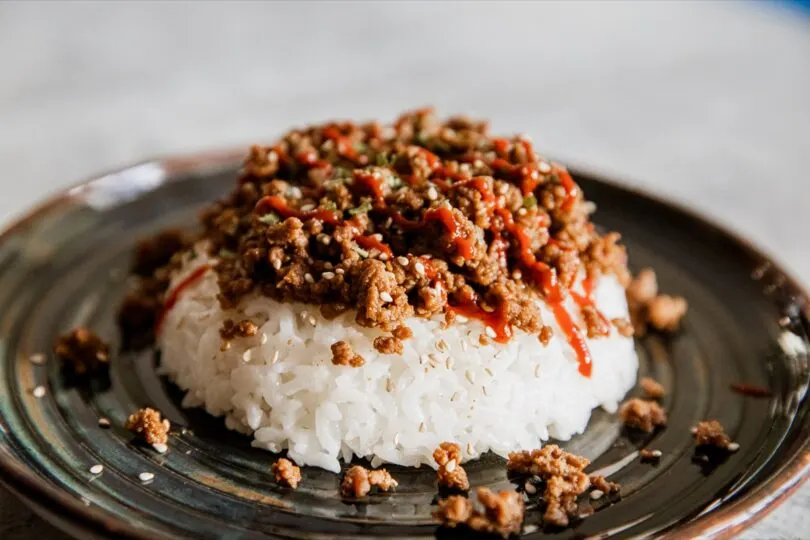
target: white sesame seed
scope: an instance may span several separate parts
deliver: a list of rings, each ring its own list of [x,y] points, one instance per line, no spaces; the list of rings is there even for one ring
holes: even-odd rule
[[[438,194],[437,190],[433,187],[432,186],[428,189],[426,194],[429,200],[434,201],[438,198]]]
[[[251,357],[252,351],[250,348],[242,353],[242,361],[246,363],[250,362],[251,361]]]
[[[509,189],[509,184],[507,183],[503,183],[499,185],[497,192],[501,195],[505,195],[508,193]]]
[[[162,443],[156,443],[152,445],[153,447],[158,453],[163,454],[167,452],[168,451],[168,447],[166,444]]]
[[[551,171],[551,167],[549,163],[545,161],[541,161],[538,166],[538,170],[542,173],[545,174],[550,172]]]
[[[430,360],[428,355],[426,354],[422,354],[419,358],[419,363],[422,364],[428,363],[429,361]]]
[[[260,343],[263,345],[267,343],[268,337],[266,334],[267,333],[262,333],[260,339]]]
[[[425,432],[426,430],[426,426],[424,422],[421,422],[419,428],[419,432]]]
[[[279,259],[276,259],[272,260],[272,265],[276,271],[280,269],[282,265],[282,261]]]
[[[471,442],[468,441],[466,446],[467,454],[469,455],[473,455],[474,453],[474,448]]]
[[[532,524],[528,524],[523,527],[523,532],[526,534],[533,534],[533,533],[538,531],[539,527],[536,525]]]
[[[486,335],[493,339],[497,337],[497,335],[495,331],[492,327],[488,326],[486,328]]]
[[[453,402],[457,401],[460,397],[460,396],[459,392],[455,392],[451,397],[450,401]]]
[[[468,369],[465,373],[466,380],[467,379],[472,385],[475,381],[475,373],[469,370]]]
[[[98,419],[98,426],[104,428],[109,428],[111,424],[109,420],[105,417],[102,417]]]
[[[378,241],[382,241],[383,240],[383,236],[379,233],[374,233],[376,234],[372,234],[371,237]]]
[[[331,270],[335,267],[334,266],[330,261],[329,263],[328,261],[324,263],[324,268],[326,268],[327,270]]]
[[[662,451],[657,449],[651,451],[651,455],[656,458],[658,458],[662,456]]]
[[[41,398],[45,396],[46,392],[46,388],[43,386],[36,386],[32,391],[32,395],[37,398]]]
[[[395,447],[399,445],[400,435],[398,431],[394,436],[393,439],[393,443]]]
[[[308,322],[314,327],[318,326],[317,325],[317,320],[314,316],[310,316],[308,319]]]
[[[387,392],[391,392],[393,390],[394,386],[392,379],[389,376],[386,380],[386,390]]]
[[[488,392],[486,388],[486,386],[482,386],[482,394],[483,392],[484,396],[488,396]]]
[[[103,465],[99,464],[94,464],[96,465],[91,466],[89,470],[90,473],[96,475],[101,474],[101,473],[104,469]]]
[[[154,474],[150,472],[140,472],[138,476],[141,482],[145,483],[150,481],[154,479]]]
[[[305,273],[304,278],[305,282],[310,284],[314,283],[314,279],[312,275],[309,273]]]
[[[696,434],[697,432],[697,427],[692,427],[690,431],[691,431],[692,434]]]
[[[468,318],[462,315],[456,315],[455,319],[457,322],[464,323],[468,322]]]
[[[380,293],[380,298],[385,302],[389,302],[387,303],[393,302],[393,298],[390,294],[390,293],[383,291],[385,292]]]
[[[328,271],[322,273],[322,278],[330,280],[334,278],[335,277],[335,273]]]
[[[597,490],[593,490],[590,494],[590,498],[593,500],[596,500],[601,498],[604,494],[604,492],[600,490],[596,489]]]
[[[739,450],[740,448],[740,444],[736,442],[732,442],[728,444],[727,449],[727,450],[731,452],[735,452]]]
[[[325,245],[330,245],[331,241],[332,240],[330,236],[323,234],[319,237],[319,241]]]
[[[36,354],[32,354],[29,358],[29,361],[34,364],[39,365],[43,364],[45,361],[45,357],[43,354],[39,353],[34,353]]]
[[[521,207],[517,212],[518,215],[522,216],[526,215],[527,211],[526,208]]]
[[[453,357],[448,357],[445,362],[446,369],[450,370],[451,369],[452,369],[454,362],[452,358]]]
[[[490,368],[485,368],[484,370],[490,377],[494,376],[494,374]]]
[[[417,261],[414,265],[414,270],[419,274],[424,276],[425,270],[424,264],[419,261]]]
[[[389,256],[387,253],[381,252],[378,256],[379,260],[383,261],[384,262],[389,260]]]
[[[452,458],[451,460],[447,462],[445,466],[445,470],[449,473],[451,473],[456,469],[457,465],[456,461]]]
[[[393,223],[393,220],[390,216],[385,222],[384,224],[385,228],[389,228],[391,227]]]
[[[531,482],[527,481],[524,485],[524,489],[526,493],[531,495],[536,493],[537,489]]]
[[[402,256],[398,256],[396,259],[397,262],[402,266],[407,266],[409,263],[409,259],[406,257]]]
[[[278,362],[280,354],[280,351],[276,349],[271,360],[271,364],[274,364]]]
[[[438,340],[435,345],[437,349],[441,352],[445,352],[448,348],[448,346],[445,340],[443,339]]]
[[[537,378],[539,378],[540,374],[540,365],[536,365],[534,371],[534,376]]]

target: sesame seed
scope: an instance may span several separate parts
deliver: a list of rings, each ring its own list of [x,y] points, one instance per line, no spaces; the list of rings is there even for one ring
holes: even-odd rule
[[[487,391],[486,386],[482,386],[482,394],[483,392],[484,396],[488,396],[488,392]]]
[[[263,346],[267,342],[268,338],[265,332],[261,334],[260,342]]]
[[[394,435],[393,439],[393,443],[395,447],[399,445],[400,435],[398,432]]]
[[[494,339],[497,335],[495,331],[492,327],[488,326],[486,328],[486,333],[489,337]]]
[[[389,376],[386,380],[386,390],[387,392],[391,392],[393,390],[394,386],[392,379]]]
[[[381,261],[385,261],[384,262],[389,260],[389,256],[387,253],[381,252],[378,257]]]
[[[521,207],[517,212],[518,215],[522,216],[526,215],[527,211],[526,208]]]
[[[484,370],[490,377],[494,376],[494,374],[490,368],[485,368]]]
[[[272,260],[272,265],[276,271],[280,269],[282,265],[282,261],[279,259],[276,259]]]
[[[426,354],[422,354],[421,356],[420,354],[419,362],[420,364],[424,364],[429,362],[429,356]]]
[[[168,451],[168,447],[166,444],[162,443],[156,443],[152,445],[153,447],[158,453],[163,454],[167,452]]]
[[[534,371],[534,375],[537,379],[540,375],[540,365],[536,365]]]
[[[472,385],[475,381],[475,373],[469,370],[468,369],[465,373],[466,380],[467,379]]]
[[[409,263],[409,259],[406,257],[402,256],[398,256],[396,259],[397,262],[402,266],[407,266]]]
[[[372,234],[371,237],[378,241],[382,241],[383,240],[383,236],[379,233],[374,233],[376,234]]]
[[[470,455],[474,454],[474,448],[471,442],[468,441],[466,446],[467,454]]]
[[[785,316],[781,318],[780,318],[778,322],[781,326],[787,326],[789,325],[791,321],[790,317],[786,316]]]
[[[414,270],[419,274],[424,276],[425,270],[424,264],[418,261],[414,264]]]
[[[469,319],[466,317],[462,315],[456,315],[455,319],[457,322],[464,323],[468,322]]]
[[[437,190],[433,187],[432,186],[428,189],[427,194],[427,196],[429,200],[434,201],[438,198],[438,194]]]
[[[380,293],[380,298],[385,302],[389,302],[387,303],[393,302],[393,298],[390,293],[383,291],[385,292]]]
[[[696,434],[697,432],[697,427],[692,427],[690,431],[691,431],[692,434]]]
[[[440,339],[440,340],[436,342],[436,348],[441,352],[446,352],[448,348],[448,346],[445,340],[444,339]]]
[[[102,417],[98,419],[98,426],[102,428],[109,428],[111,425],[110,421],[106,417]]]
[[[317,326],[317,321],[315,317],[314,316],[310,316],[308,319],[308,321],[313,327]]]
[[[251,357],[252,351],[250,348],[242,353],[242,358],[243,362],[247,363],[251,361]]]
[[[604,492],[600,490],[596,489],[597,490],[593,490],[590,494],[590,498],[593,500],[596,500],[601,498],[604,494]]]
[[[651,455],[656,458],[660,458],[662,455],[662,451],[657,449],[651,451]]]
[[[339,268],[335,270],[336,274],[343,275],[345,271],[341,268]]]
[[[728,444],[727,449],[729,451],[734,452],[739,451],[740,447],[739,443],[733,442],[732,442]]]
[[[31,355],[30,354],[29,361],[34,364],[39,365],[43,364],[45,361],[45,356],[40,353],[36,353]]]
[[[445,466],[445,470],[449,473],[452,473],[456,468],[457,464],[455,460],[451,458],[451,460],[447,462]]]
[[[271,360],[271,364],[275,364],[279,360],[280,352],[279,350],[275,350],[275,351]]]
[[[531,482],[527,481],[524,485],[524,489],[526,493],[531,495],[536,493],[537,489]]]
[[[498,190],[498,194],[502,195],[506,195],[508,193],[509,189],[509,184],[505,183],[503,183],[499,185]]]
[[[335,273],[328,271],[322,273],[322,278],[330,280],[334,278],[335,277]]]
[[[141,482],[145,483],[150,481],[154,479],[154,474],[150,472],[140,472],[138,476]]]
[[[390,216],[385,222],[384,224],[385,228],[389,228],[391,227],[393,223],[393,220]]]
[[[305,282],[310,284],[314,283],[314,279],[312,275],[309,273],[305,273],[304,278]]]
[[[32,391],[32,395],[36,398],[41,398],[45,396],[46,392],[46,388],[43,386],[36,386]]]
[[[448,357],[445,362],[446,369],[450,370],[453,366],[454,362],[452,358],[453,357]]]
[[[459,392],[455,392],[451,397],[450,401],[453,402],[457,401],[458,400],[460,396]]]
[[[419,428],[419,432],[425,432],[426,430],[426,426],[424,422],[421,422]]]
[[[89,470],[90,473],[96,475],[101,474],[104,468],[103,465],[99,464],[94,464],[96,465],[91,466]]]
[[[542,173],[545,174],[550,172],[551,171],[551,167],[549,163],[545,161],[541,161],[538,166],[538,170]]]

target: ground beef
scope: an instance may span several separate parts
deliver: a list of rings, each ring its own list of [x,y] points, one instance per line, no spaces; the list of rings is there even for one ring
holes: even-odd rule
[[[721,423],[716,420],[701,421],[694,429],[695,440],[697,446],[710,446],[725,450],[736,450],[739,446],[731,440],[725,432],[724,428]]]
[[[373,345],[376,350],[382,354],[397,354],[401,355],[404,350],[403,342],[394,337],[388,336],[379,336],[373,340]]]
[[[639,449],[639,455],[642,462],[658,462],[662,456],[662,452],[660,450],[648,449]]]
[[[547,325],[543,325],[540,331],[538,338],[541,343],[545,346],[549,344],[553,336],[554,332],[552,327]]]
[[[149,445],[162,444],[167,444],[170,424],[169,419],[161,419],[161,415],[160,411],[147,407],[139,410],[129,416],[126,422],[125,427]]]
[[[659,294],[656,275],[652,269],[647,268],[639,272],[629,285],[626,292],[632,323],[635,329],[635,333],[640,336],[645,334],[649,325],[662,332],[672,332],[678,329],[682,318],[687,313],[688,305],[685,298]]]
[[[439,502],[438,510],[434,515],[447,527],[463,527],[475,532],[493,535],[498,535],[504,538],[520,533],[524,517],[525,507],[523,500],[520,494],[510,491],[504,491],[496,493],[486,488],[478,488],[477,493],[477,498],[482,510],[476,509],[470,501],[464,497],[456,495],[447,498]]]
[[[639,385],[647,398],[654,399],[661,399],[665,394],[665,389],[660,383],[649,377],[644,377],[639,381]]]
[[[341,485],[341,493],[344,497],[357,498],[361,498],[366,496],[370,492],[372,487],[375,486],[382,491],[389,491],[399,484],[385,469],[372,470],[368,470],[361,466],[356,465],[348,469],[344,475]]]
[[[609,481],[602,475],[590,475],[590,482],[593,489],[599,490],[606,494],[610,494],[619,493],[621,488],[619,484]]]
[[[481,122],[439,121],[430,109],[403,114],[389,129],[376,124],[330,123],[291,131],[271,146],[252,146],[232,192],[201,212],[202,232],[192,240],[206,240],[215,263],[222,308],[233,308],[249,294],[262,294],[282,302],[300,302],[317,305],[327,319],[354,309],[357,324],[391,334],[378,342],[380,349],[396,354],[409,333],[401,324],[411,316],[431,317],[464,308],[467,315],[482,318],[484,304],[496,310],[504,325],[538,335],[543,327],[537,300],[555,292],[545,287],[556,275],[563,288],[571,286],[576,276],[613,274],[624,282],[627,257],[616,233],[601,235],[589,221],[590,206],[564,168],[540,158],[526,137],[495,138],[480,130]],[[140,245],[134,271],[142,278],[119,319],[123,331],[155,327],[171,273],[188,249],[189,239],[173,230]],[[586,308],[587,333],[593,337],[607,335],[607,326],[593,308]],[[147,282],[160,276],[158,288]],[[540,339],[550,339],[547,329]]]
[[[342,340],[331,345],[332,359],[332,364],[342,366],[359,367],[365,364],[365,360],[362,356],[355,354],[350,344]]]
[[[667,415],[663,408],[655,401],[637,398],[633,398],[623,403],[620,408],[619,414],[622,421],[626,426],[638,429],[645,432],[650,433],[658,426],[665,426],[667,422]]]
[[[54,346],[54,352],[68,371],[80,376],[95,371],[103,366],[107,366],[109,361],[109,346],[100,338],[86,328],[81,327],[59,337]]]
[[[433,453],[433,457],[438,466],[437,477],[439,487],[444,489],[465,491],[469,490],[470,486],[466,472],[461,465],[461,455],[459,446],[455,443],[443,442]]]
[[[412,330],[408,326],[402,325],[394,329],[392,333],[393,337],[399,340],[405,340],[411,338],[413,334]],[[447,313],[452,313],[451,311]]]
[[[588,338],[593,339],[601,337],[605,337],[610,335],[610,324],[601,314],[597,309],[591,306],[585,306],[581,311],[585,324]]]
[[[626,293],[629,304],[633,306],[642,306],[646,305],[656,297],[658,293],[658,286],[655,272],[649,268],[645,268],[638,273],[627,288]]]
[[[611,322],[617,330],[620,335],[624,337],[632,337],[635,332],[634,327],[631,321],[626,319],[615,318],[611,320]]]
[[[232,319],[227,319],[223,324],[220,330],[220,335],[223,340],[229,341],[239,337],[245,338],[255,336],[258,331],[258,326],[250,320],[243,320],[236,324]]]
[[[301,481],[301,472],[299,467],[289,460],[285,458],[281,458],[271,466],[271,472],[274,474],[276,483],[283,486],[295,489]]]
[[[685,299],[681,297],[675,297],[667,295],[659,295],[650,302],[647,306],[647,319],[650,325],[658,330],[665,331],[674,331],[678,329],[682,318],[686,313],[688,305]]]

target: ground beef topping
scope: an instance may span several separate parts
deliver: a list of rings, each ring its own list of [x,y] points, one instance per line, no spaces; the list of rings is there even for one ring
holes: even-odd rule
[[[54,346],[54,352],[61,361],[66,369],[77,375],[84,375],[107,365],[109,361],[109,346],[100,338],[86,328],[80,327],[58,338]]]
[[[390,474],[386,469],[368,470],[361,466],[355,465],[348,469],[344,475],[341,485],[341,492],[344,497],[361,498],[366,496],[370,492],[372,487],[375,486],[381,491],[389,491],[396,487],[398,483]]]
[[[645,449],[639,449],[639,455],[642,462],[647,462],[654,463],[659,461],[663,454],[660,450],[654,449]]]
[[[440,488],[451,490],[467,491],[470,487],[469,481],[465,470],[461,465],[461,454],[459,446],[455,443],[443,442],[439,447],[434,450],[433,457],[438,466],[437,475],[438,484]]]
[[[739,445],[733,442],[725,432],[724,428],[720,422],[716,420],[710,420],[701,422],[693,429],[697,446],[710,446],[725,450],[734,451],[739,450]]]
[[[342,366],[359,367],[365,364],[365,360],[362,356],[355,354],[350,344],[342,340],[331,345],[332,359],[332,364]]]
[[[160,411],[147,407],[139,410],[129,416],[124,427],[135,434],[145,442],[151,445],[167,445],[170,423],[168,419],[161,419],[161,415]]]
[[[454,118],[440,123],[429,108],[404,114],[391,126],[335,122],[291,131],[273,145],[252,147],[232,192],[203,211],[201,236],[214,258],[222,308],[232,308],[249,294],[259,293],[283,302],[300,302],[318,305],[326,317],[354,309],[357,324],[393,334],[391,339],[379,342],[380,348],[396,354],[407,332],[399,329],[409,316],[430,317],[448,312],[484,320],[490,340],[506,342],[516,328],[536,335],[544,327],[536,297],[560,305],[580,275],[593,282],[608,273],[627,283],[626,255],[615,232],[602,236],[589,221],[593,206],[585,201],[578,186],[563,167],[540,158],[526,137],[496,138],[487,133],[486,123]],[[159,241],[142,243],[134,270],[143,277],[136,294],[147,299],[126,302],[130,311],[118,318],[124,328],[146,327],[163,302],[171,267],[188,248],[188,240],[167,234]],[[580,298],[588,336],[606,336],[610,327],[588,298]],[[580,329],[570,320],[560,325],[566,339],[576,348],[585,376],[591,367]]]
[[[271,472],[274,474],[276,483],[283,486],[295,489],[301,481],[301,473],[300,468],[291,461],[285,458],[281,458],[272,465]]]
[[[434,516],[440,520],[445,527],[465,527],[475,532],[494,535],[499,535],[504,538],[520,533],[524,517],[525,507],[521,494],[511,491],[504,491],[496,493],[486,488],[479,488],[476,494],[481,510],[477,509],[470,500],[462,496],[454,495],[440,501],[438,509]]]
[[[636,335],[642,336],[646,333],[648,325],[661,332],[675,332],[680,326],[680,322],[689,307],[685,298],[659,294],[657,280],[655,273],[652,269],[647,268],[640,271],[628,286],[626,292],[632,322]]]
[[[622,421],[626,426],[638,429],[647,433],[652,433],[656,427],[667,425],[667,416],[665,411],[656,401],[633,398],[622,404],[619,411],[619,415]]]
[[[665,387],[650,377],[644,377],[638,382],[646,397],[652,399],[661,399],[665,394]]]
[[[379,352],[383,354],[396,354],[401,355],[404,350],[404,346],[401,340],[394,337],[386,336],[380,336],[374,339],[373,344],[374,348]]]
[[[246,319],[236,323],[231,319],[227,319],[223,324],[220,330],[220,335],[223,340],[227,340],[229,341],[239,337],[243,338],[255,336],[258,331],[258,326],[251,321]]]

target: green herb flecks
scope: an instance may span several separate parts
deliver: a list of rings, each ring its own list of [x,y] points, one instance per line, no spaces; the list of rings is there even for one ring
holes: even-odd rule
[[[368,213],[372,209],[372,205],[369,200],[365,200],[362,204],[357,207],[349,209],[348,211],[350,215],[355,216],[362,214]]]
[[[530,194],[530,195],[524,197],[523,202],[523,207],[530,209],[533,208],[537,207],[538,203],[538,202],[534,194]]]

